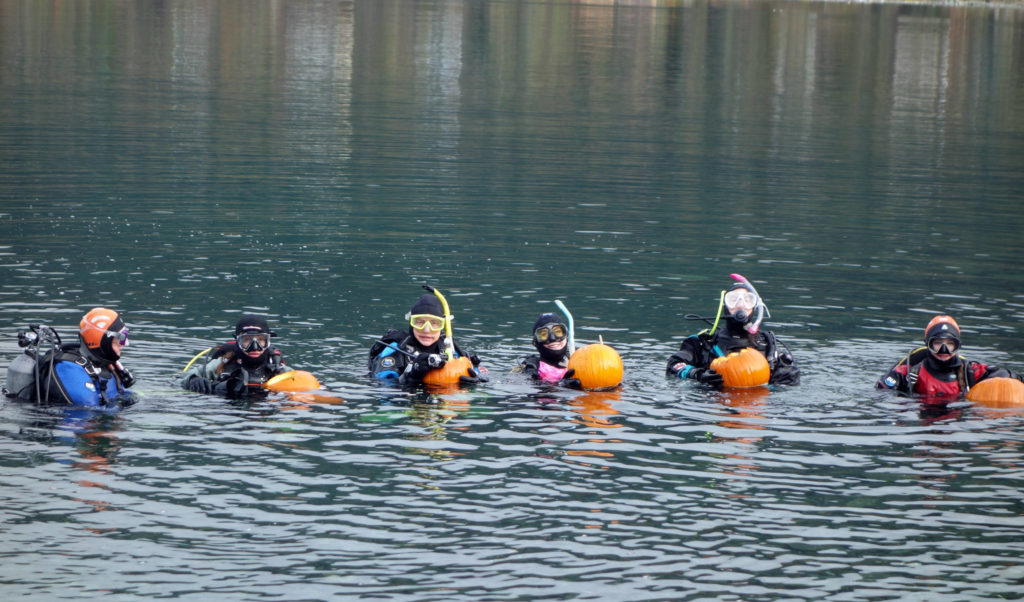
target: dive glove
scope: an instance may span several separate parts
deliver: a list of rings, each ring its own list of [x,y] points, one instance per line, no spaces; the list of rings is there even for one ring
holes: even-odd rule
[[[121,384],[125,389],[132,387],[137,381],[129,370],[123,367],[119,361],[113,364],[114,370],[121,382]]]
[[[422,380],[425,375],[431,370],[441,368],[446,364],[446,359],[442,356],[438,354],[420,354],[410,360],[405,370],[404,377],[416,380]]]
[[[213,383],[208,379],[199,375],[193,375],[185,382],[185,389],[194,392],[204,394],[213,394]]]
[[[722,388],[724,380],[722,374],[719,373],[709,368],[693,368],[687,375],[687,377],[698,381],[703,384],[719,389]]]
[[[476,368],[469,368],[467,371],[467,375],[463,375],[459,377],[459,382],[464,385],[473,384],[484,383],[489,381],[489,379],[481,374]]]
[[[574,369],[569,369],[557,383],[560,386],[580,390],[584,389],[579,379],[574,377],[575,371]]]

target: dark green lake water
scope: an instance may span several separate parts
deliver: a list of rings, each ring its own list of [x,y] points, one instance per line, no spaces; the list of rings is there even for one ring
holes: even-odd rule
[[[303,600],[335,598],[456,599],[970,600],[1024,598],[1024,413],[956,404],[936,409],[873,392],[875,379],[918,342],[932,313],[952,313],[964,330],[966,356],[1024,370],[1024,11],[1018,8],[752,2],[367,1],[347,2],[0,2],[0,360],[16,357],[15,332],[29,322],[46,322],[71,336],[83,311],[101,304],[123,311],[134,336],[124,358],[140,379],[141,403],[116,415],[45,411],[5,401],[0,408],[0,593],[5,599],[144,598]],[[754,280],[773,313],[767,325],[789,344],[804,372],[803,384],[763,396],[724,396],[664,378],[664,363],[683,337],[703,327],[683,315],[712,313],[732,271]],[[447,293],[460,343],[483,357],[492,382],[451,396],[397,395],[366,380],[366,350],[386,328],[398,325],[426,282]],[[174,376],[195,353],[225,338],[243,310],[268,314],[290,364],[313,371],[344,404],[305,403],[280,397],[245,406],[181,392]],[[627,370],[622,390],[604,395],[540,389],[509,370],[529,348],[529,326],[557,298],[573,310],[581,343],[603,339],[621,352]]]

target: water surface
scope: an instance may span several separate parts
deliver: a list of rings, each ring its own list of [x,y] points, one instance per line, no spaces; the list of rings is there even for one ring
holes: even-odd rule
[[[960,403],[936,407],[874,393],[872,382],[918,341],[932,313],[951,313],[961,322],[967,356],[1024,370],[1020,199],[1024,197],[1024,14],[1018,8],[795,3],[349,2],[0,2],[0,358],[16,356],[15,331],[31,321],[52,324],[70,337],[85,310],[101,304],[123,310],[134,335],[125,360],[140,379],[141,403],[114,415],[0,405],[3,525],[0,593],[33,598],[323,599],[337,597],[448,599],[1021,599],[1023,414]],[[715,394],[664,378],[664,362],[683,337],[705,326],[685,314],[711,315],[731,271],[753,279],[773,312],[768,325],[792,348],[805,373],[801,386],[766,392]],[[399,326],[423,283],[437,285],[451,301],[459,343],[484,357],[492,382],[460,393],[409,393],[378,387],[364,377],[366,350],[388,327]],[[289,363],[311,370],[343,403],[280,396],[249,405],[180,392],[174,376],[196,352],[228,337],[243,310],[268,314]],[[581,343],[603,338],[622,354],[627,372],[621,391],[591,394],[537,387],[509,370],[529,347],[529,326],[557,298],[573,310]]]

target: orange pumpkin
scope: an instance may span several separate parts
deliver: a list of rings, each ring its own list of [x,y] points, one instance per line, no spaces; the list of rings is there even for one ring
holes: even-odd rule
[[[715,358],[709,367],[723,375],[724,386],[739,388],[760,386],[768,383],[770,378],[770,369],[766,358],[757,349],[747,347],[737,352],[733,352],[724,357]]]
[[[617,386],[622,382],[623,372],[623,364],[619,355],[613,348],[602,343],[595,343],[583,347],[577,350],[571,355],[567,369],[575,371],[573,377],[579,379],[583,388],[593,390],[607,389]]]
[[[982,380],[969,390],[966,396],[968,400],[992,407],[1024,407],[1024,383],[1012,378],[1000,377]]]
[[[274,376],[263,384],[264,388],[274,391],[281,392],[304,392],[319,389],[320,385],[315,376],[306,371],[298,370],[293,370]]]
[[[429,371],[425,376],[423,380],[424,384],[439,385],[458,383],[460,376],[469,376],[469,370],[473,367],[471,361],[465,357],[459,357],[448,361],[440,368]]]

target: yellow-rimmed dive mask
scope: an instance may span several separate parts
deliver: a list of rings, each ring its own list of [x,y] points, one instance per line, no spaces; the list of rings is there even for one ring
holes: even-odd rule
[[[410,316],[410,324],[414,329],[422,331],[427,331],[440,332],[444,327],[444,318],[430,314],[415,314]]]

